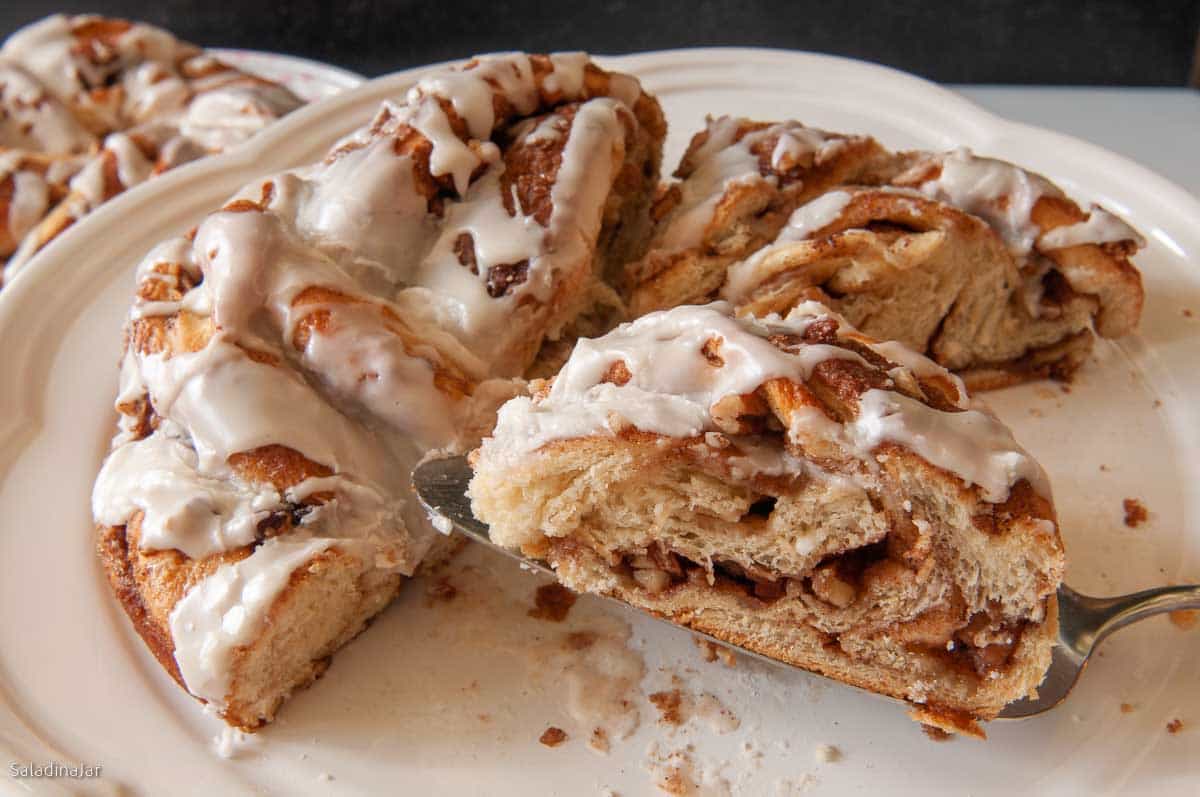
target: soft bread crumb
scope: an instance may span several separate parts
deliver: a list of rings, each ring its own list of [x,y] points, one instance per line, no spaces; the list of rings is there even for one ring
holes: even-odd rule
[[[826,744],[820,744],[815,750],[814,754],[817,761],[825,763],[834,763],[842,759],[843,755],[839,748],[835,746]]]

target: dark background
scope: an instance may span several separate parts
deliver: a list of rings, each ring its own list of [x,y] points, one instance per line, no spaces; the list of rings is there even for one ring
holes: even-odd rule
[[[288,52],[332,63],[370,75],[486,51],[584,49],[600,54],[703,45],[755,45],[829,52],[883,63],[943,82],[1184,86],[1200,78],[1195,64],[1200,23],[1200,0],[1099,0],[1092,2],[993,0],[986,2],[861,2],[776,2],[749,0],[531,2],[488,0],[283,0],[222,3],[217,0],[95,0],[83,3],[24,0],[0,0],[0,37],[53,11],[96,12],[156,23],[197,44]]]

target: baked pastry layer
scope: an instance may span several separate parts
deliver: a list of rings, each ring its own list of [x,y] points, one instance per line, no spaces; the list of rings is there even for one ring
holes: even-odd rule
[[[385,103],[369,125],[337,143],[322,162],[254,182],[188,235],[160,244],[139,266],[122,367],[120,431],[96,483],[93,502],[102,559],[116,592],[149,647],[178,682],[233,724],[250,730],[270,720],[288,694],[319,676],[329,657],[390,601],[405,577],[445,543],[411,499],[411,468],[429,449],[469,445],[491,426],[493,408],[521,388],[513,380],[580,310],[610,263],[642,248],[637,220],[654,190],[664,126],[657,103],[630,77],[601,70],[580,53],[484,58],[424,79],[402,101]]]
[[[282,85],[241,72],[157,27],[114,18],[53,15],[13,33],[0,48],[0,261],[8,260],[4,275],[8,279],[43,246],[97,206],[125,190],[171,168],[237,144],[303,103]]]
[[[970,400],[960,380],[932,361],[898,344],[874,342],[820,304],[802,303],[786,317],[737,318],[727,303],[652,313],[595,340],[582,340],[558,375],[501,408],[496,430],[472,455],[471,505],[496,542],[548,560],[567,587],[615,597],[671,620],[772,657],[959,718],[991,719],[1007,703],[1033,692],[1046,670],[1056,630],[1054,594],[1063,573],[1063,555],[1045,475],[996,418]]]
[[[1089,353],[1095,335],[1121,337],[1136,328],[1143,300],[1140,275],[1129,260],[1144,243],[1138,233],[1103,208],[1082,209],[1045,178],[1002,161],[974,156],[969,151],[888,153],[868,138],[815,132],[791,122],[770,125],[725,117],[711,121],[694,139],[676,174],[680,179],[655,206],[659,219],[651,251],[627,268],[626,292],[633,314],[720,297],[733,301],[744,314],[782,313],[808,298],[828,304],[870,336],[903,342],[960,374],[973,389],[987,389],[1041,376],[1068,378]],[[779,158],[750,157],[756,152],[783,153],[789,130],[808,133],[790,170],[783,170]],[[702,201],[677,202],[678,196],[705,197]]]

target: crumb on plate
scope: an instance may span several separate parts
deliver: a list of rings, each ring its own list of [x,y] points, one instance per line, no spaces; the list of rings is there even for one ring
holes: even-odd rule
[[[1200,621],[1200,610],[1191,610],[1184,609],[1173,611],[1169,613],[1169,620],[1178,628],[1185,631],[1195,628]]]
[[[552,622],[560,622],[564,620],[578,598],[574,593],[557,583],[552,583],[538,587],[535,594],[535,606],[528,611],[528,615],[533,618],[546,620]]]
[[[836,746],[825,744],[821,744],[816,747],[814,754],[817,761],[827,763],[833,763],[839,761],[843,756],[841,750]]]
[[[1138,527],[1148,519],[1148,511],[1144,504],[1138,499],[1134,498],[1127,498],[1123,500],[1124,518],[1124,523],[1127,527],[1134,528]]]
[[[567,740],[568,736],[565,731],[555,726],[550,726],[543,732],[539,738],[539,742],[545,746],[553,748],[559,746]]]

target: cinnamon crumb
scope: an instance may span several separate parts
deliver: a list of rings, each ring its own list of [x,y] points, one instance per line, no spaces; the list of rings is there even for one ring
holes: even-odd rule
[[[589,742],[589,747],[597,752],[608,753],[610,749],[610,745],[607,732],[602,727],[597,727],[592,730]]]
[[[1131,713],[1135,710],[1135,706],[1133,704],[1125,702],[1120,703],[1120,712],[1123,714],[1127,714]]]
[[[481,713],[477,715],[478,720],[483,723],[487,723],[491,721],[492,717],[490,713]]]
[[[1124,523],[1127,527],[1134,528],[1138,527],[1148,519],[1148,511],[1141,501],[1135,498],[1128,498],[1123,500],[1124,516]]]
[[[1102,472],[1110,472],[1110,467],[1105,464],[1100,464],[1098,469]]]
[[[535,594],[535,608],[528,610],[528,616],[553,622],[560,622],[564,620],[577,599],[576,595],[556,582],[538,587]]]
[[[442,577],[428,586],[425,595],[426,599],[425,603],[427,607],[439,602],[444,603],[452,601],[457,595],[457,589],[446,577]]]
[[[568,736],[562,729],[554,726],[549,726],[542,734],[539,738],[539,742],[544,745],[552,748],[560,745],[567,740]]]
[[[668,794],[679,796],[689,794],[692,790],[692,785],[685,775],[680,767],[674,767],[669,770],[668,774],[659,780],[657,785],[660,790]]]
[[[1193,318],[1193,310],[1186,308],[1182,308],[1182,315],[1187,318]]]
[[[702,658],[705,662],[712,663],[720,659],[724,666],[731,669],[736,667],[736,658],[734,652],[728,648],[701,637],[693,637],[694,642],[700,650]]]
[[[594,632],[587,631],[569,632],[564,639],[564,647],[569,650],[575,651],[584,650],[590,647],[596,642],[597,636]]]
[[[1063,384],[1059,386],[1063,394],[1071,394],[1072,390],[1071,386],[1067,384]]]
[[[700,650],[703,661],[710,663],[715,662],[717,658],[717,645],[709,640],[699,637],[694,637],[694,642]]]
[[[1160,399],[1155,399],[1152,403],[1152,407],[1156,409],[1161,408],[1163,403]]]
[[[661,691],[649,695],[649,699],[658,709],[660,713],[660,723],[669,725],[678,726],[683,723],[682,710],[682,693],[678,688],[668,691]]]
[[[950,741],[954,735],[936,726],[922,723],[921,728],[927,737],[933,741],[940,742]]]
[[[1191,610],[1184,609],[1173,611],[1169,613],[1169,620],[1178,628],[1185,631],[1193,629],[1200,621],[1200,610]]]
[[[1183,721],[1176,717],[1167,723],[1166,728],[1169,734],[1175,735],[1181,732],[1184,727]]]

